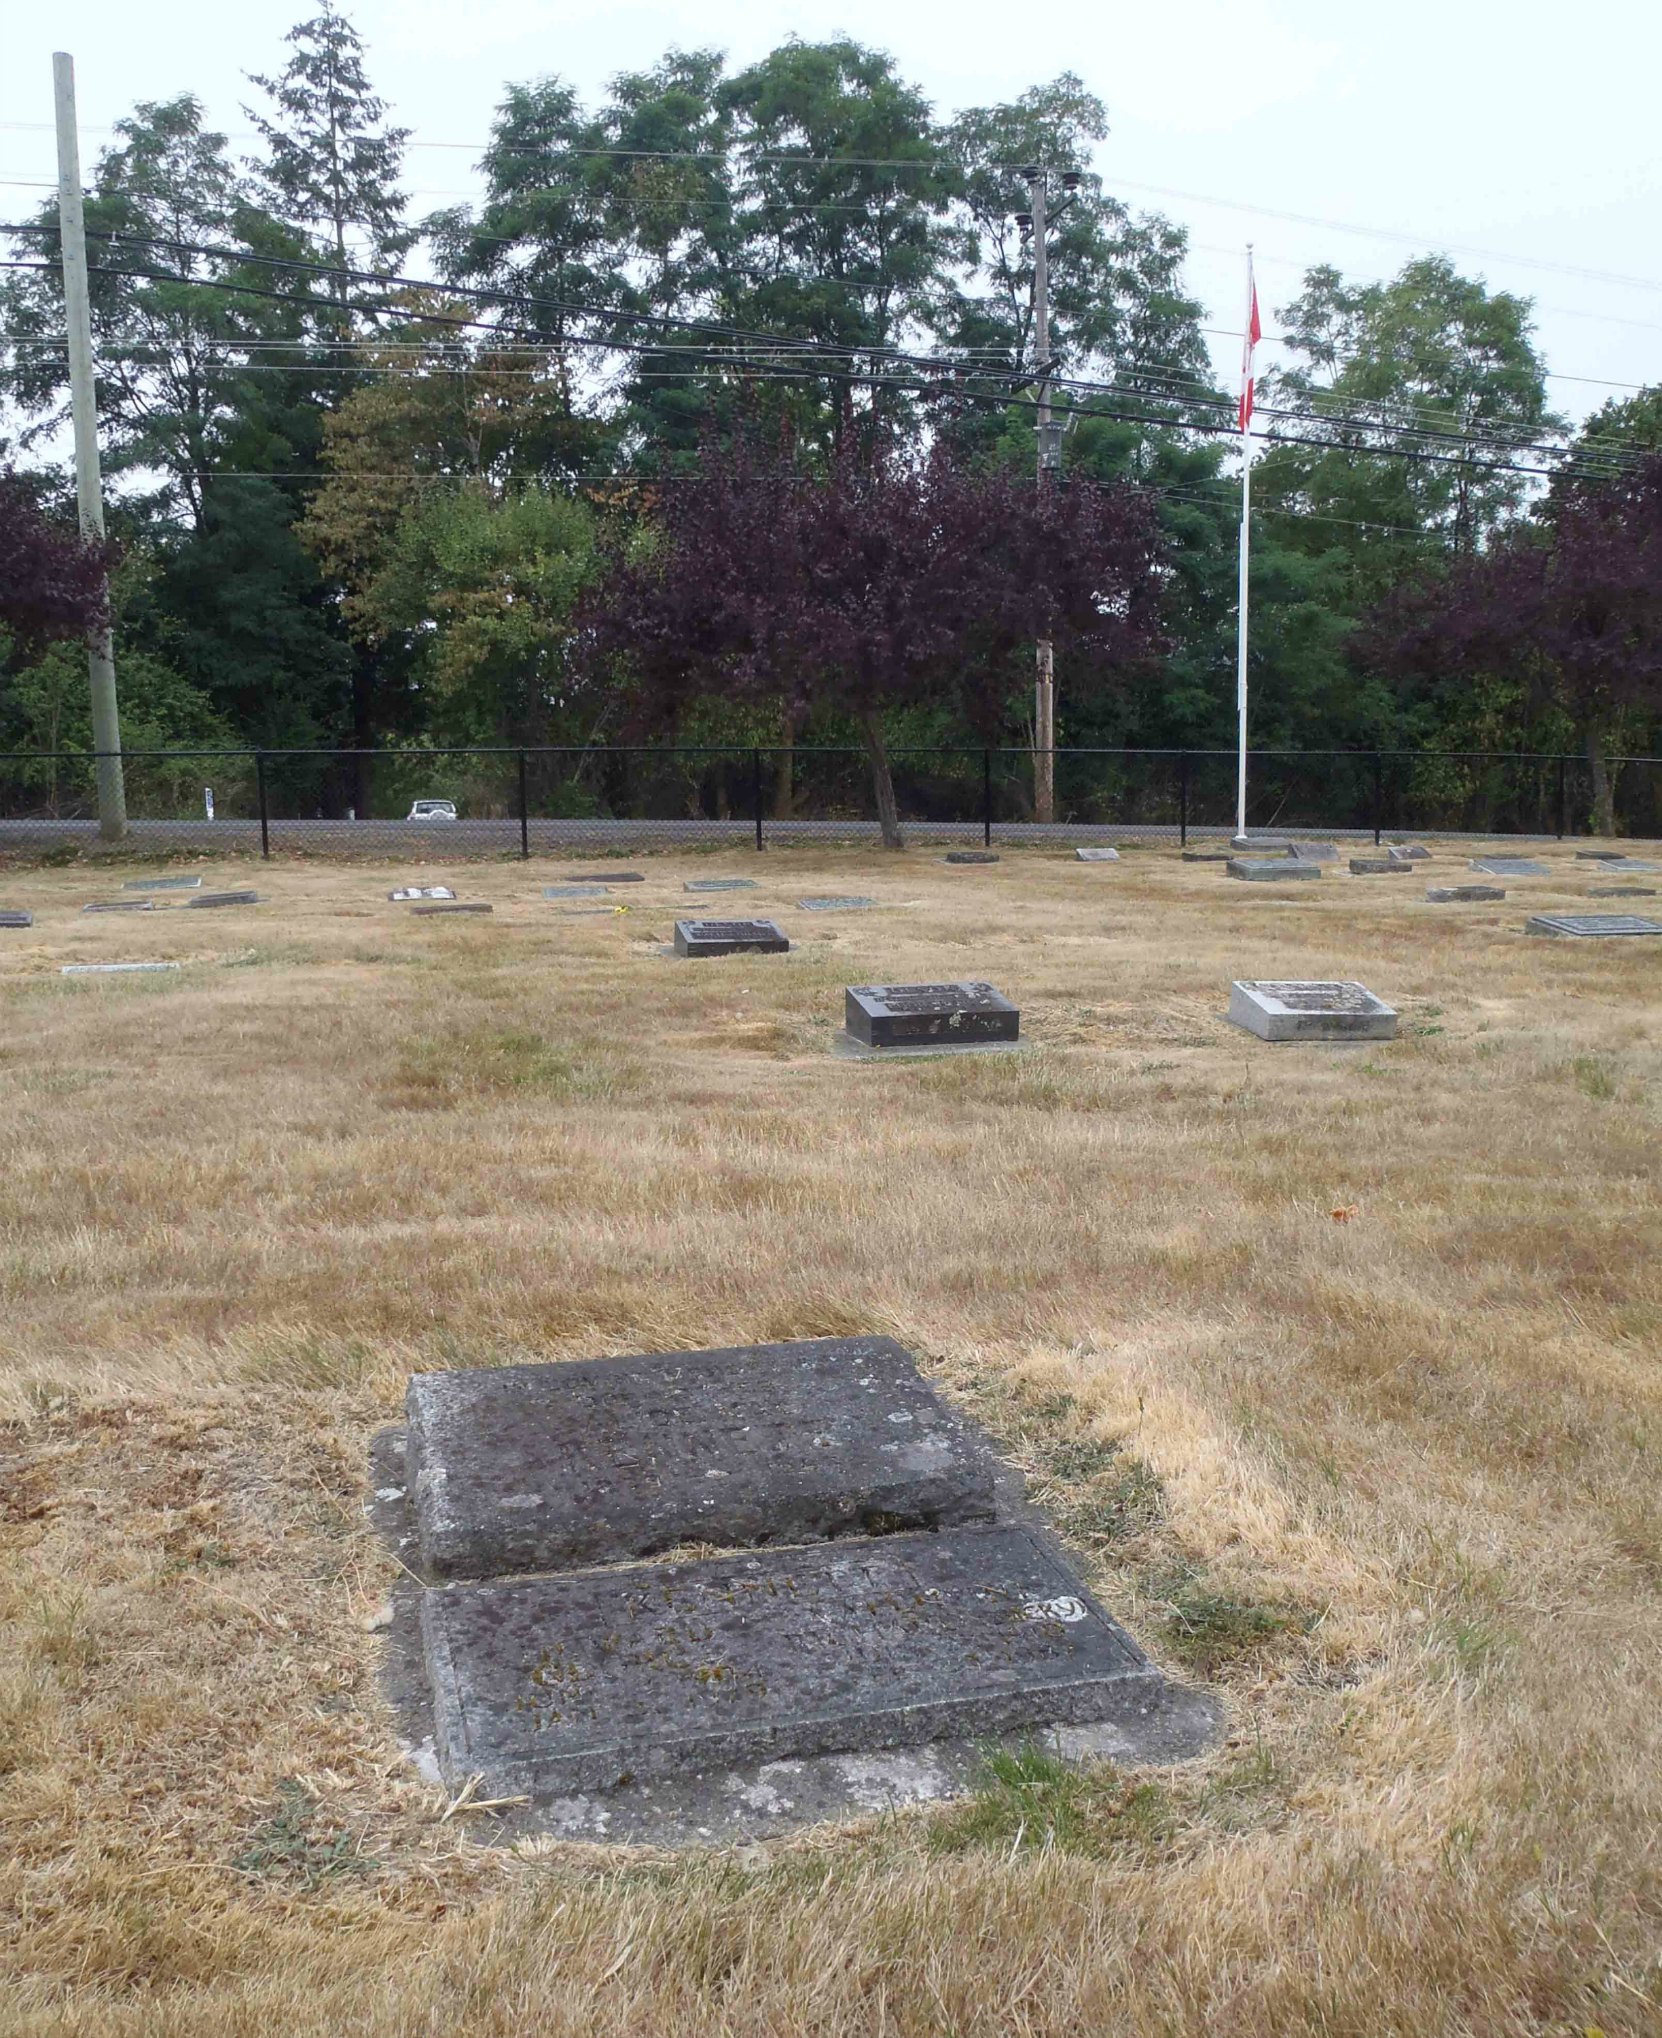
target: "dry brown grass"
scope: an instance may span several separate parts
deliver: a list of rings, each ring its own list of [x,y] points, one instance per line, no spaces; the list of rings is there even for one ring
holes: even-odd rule
[[[1661,2029],[1662,1450],[1662,953],[1524,940],[1528,904],[1584,900],[1585,865],[1490,908],[1426,906],[1418,880],[1345,880],[1277,897],[1148,851],[1104,870],[1021,853],[988,870],[800,850],[745,864],[802,946],[792,957],[675,965],[654,953],[704,859],[655,859],[626,917],[563,917],[539,898],[545,866],[426,872],[497,903],[491,920],[412,919],[381,896],[410,870],[260,869],[261,910],[81,921],[67,911],[107,883],[67,870],[7,873],[0,892],[41,911],[0,953],[0,1416],[0,1898],[7,2032],[97,2034],[838,2034],[1637,2034]],[[1165,1663],[1216,1682],[1233,1719],[1228,1745],[1181,1771],[1066,1783],[704,1859],[492,1847],[403,1766],[375,1674],[389,1560],[363,1526],[364,1448],[415,1367],[854,1331],[904,1339],[1022,1460],[1113,1606]],[[844,982],[985,974],[1019,999],[1035,1049],[1024,1057],[863,1067],[825,1053]],[[1219,1021],[1231,974],[1357,975],[1404,1009],[1403,1039],[1373,1050],[1266,1049]],[[176,979],[62,981],[61,960],[174,954],[196,964]],[[880,913],[815,919],[794,898],[847,889],[895,903]]]

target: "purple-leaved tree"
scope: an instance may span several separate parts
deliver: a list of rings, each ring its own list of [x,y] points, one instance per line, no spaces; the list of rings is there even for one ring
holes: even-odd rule
[[[84,635],[107,617],[109,549],[42,515],[24,483],[12,474],[0,473],[0,628],[5,635],[4,657],[17,670],[31,664],[52,641]]]
[[[1105,683],[1153,654],[1159,643],[1162,545],[1152,504],[1135,488],[1083,483],[1037,492],[1026,476],[856,449],[847,433],[844,448],[823,477],[804,473],[787,447],[768,453],[745,441],[706,447],[698,476],[665,488],[660,518],[637,552],[603,586],[592,622],[595,651],[628,667],[648,711],[665,720],[693,699],[711,695],[780,707],[791,724],[815,708],[844,714],[859,728],[870,762],[876,808],[886,846],[903,844],[884,731],[885,712],[923,703],[956,705],[980,728],[992,726],[1005,709],[1012,653],[1042,634],[1052,637],[1076,687]]]

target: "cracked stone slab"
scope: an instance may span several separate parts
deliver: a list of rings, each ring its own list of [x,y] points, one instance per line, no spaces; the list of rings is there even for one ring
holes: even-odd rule
[[[1425,895],[1427,900],[1434,903],[1481,901],[1502,901],[1507,896],[1504,888],[1490,885],[1476,884],[1455,884],[1440,886],[1428,886]]]
[[[1227,860],[1226,869],[1228,877],[1251,882],[1318,881],[1322,874],[1320,865],[1314,862],[1304,862],[1290,855],[1279,860],[1233,857]]]
[[[991,1042],[1013,1042],[1019,1038],[1019,1009],[992,986],[981,981],[933,984],[846,986],[845,991],[845,1028],[850,1037],[866,1047],[876,1049],[930,1045],[942,1047]]]
[[[1472,870],[1487,875],[1503,877],[1537,877],[1551,875],[1551,866],[1536,859],[1498,855],[1470,859],[1469,866]]]
[[[1312,981],[1237,981],[1232,984],[1228,1020],[1267,1041],[1331,1041],[1395,1039],[1398,1013],[1359,983]]]
[[[702,1351],[438,1372],[413,1376],[407,1393],[409,1471],[422,1568],[432,1579],[484,1578],[649,1556],[688,1541],[730,1546],[791,1542],[889,1527],[917,1528],[985,1520],[994,1512],[993,1461],[978,1438],[921,1377],[909,1352],[887,1338],[841,1338]]]
[[[750,921],[676,921],[672,953],[683,958],[711,957],[743,952],[778,953],[788,952],[791,944],[780,928],[773,921],[754,920]]]
[[[539,1801],[669,1775],[691,1768],[900,1748],[940,1739],[1108,1719],[1157,1698],[1165,1681],[1050,1548],[1028,1528],[991,1526],[864,1538],[687,1563],[665,1563],[428,1590],[421,1602],[423,1649],[434,1695],[437,1763],[453,1787],[479,1774],[485,1795],[527,1794]]]
[[[1575,938],[1601,939],[1620,937],[1662,936],[1662,922],[1636,915],[1602,914],[1556,914],[1529,917],[1525,925],[1528,934]]]

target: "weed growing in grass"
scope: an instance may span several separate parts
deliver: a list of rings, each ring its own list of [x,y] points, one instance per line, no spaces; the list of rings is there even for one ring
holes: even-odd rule
[[[1609,1063],[1602,1056],[1584,1055],[1573,1058],[1569,1065],[1575,1085],[1583,1094],[1596,1101],[1609,1101],[1617,1095],[1617,1080]]]
[[[1101,1859],[1154,1849],[1174,1823],[1167,1791],[1153,1784],[1129,1784],[1109,1765],[1079,1766],[1032,1744],[988,1751],[973,1794],[932,1822],[928,1843],[931,1851],[942,1855],[987,1848],[1005,1853],[1058,1850]]]
[[[278,1808],[273,1817],[257,1830],[248,1847],[232,1861],[235,1868],[252,1875],[297,1881],[308,1891],[341,1877],[364,1872],[367,1865],[345,1831],[325,1835],[319,1828],[320,1807],[297,1779],[284,1779],[278,1783]]]
[[[1207,1586],[1195,1572],[1183,1572],[1164,1579],[1154,1595],[1165,1600],[1164,1636],[1175,1654],[1199,1675],[1210,1678],[1236,1661],[1290,1635],[1309,1632],[1311,1618],[1287,1606],[1245,1600]]]
[[[541,1097],[555,1102],[610,1095],[620,1086],[617,1071],[598,1062],[577,1058],[536,1035],[508,1029],[439,1036],[407,1042],[386,1096],[394,1108],[444,1110],[483,1098]]]

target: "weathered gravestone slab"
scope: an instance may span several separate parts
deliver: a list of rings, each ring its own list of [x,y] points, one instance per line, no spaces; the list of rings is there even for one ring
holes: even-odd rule
[[[1232,857],[1225,863],[1229,878],[1253,882],[1276,882],[1320,879],[1322,873],[1319,865],[1288,856],[1280,859]]]
[[[129,880],[123,882],[123,889],[135,891],[166,891],[195,890],[201,888],[202,880],[201,875],[167,877],[144,880]]]
[[[1473,870],[1487,875],[1512,878],[1546,876],[1551,874],[1551,868],[1548,864],[1529,858],[1499,855],[1471,859],[1468,866]]]
[[[1502,901],[1507,896],[1504,888],[1478,884],[1457,884],[1445,886],[1427,886],[1426,899],[1435,903],[1481,901]]]
[[[149,897],[86,903],[81,910],[85,914],[96,914],[114,912],[138,912],[155,910],[153,902]]]
[[[834,912],[863,910],[875,908],[877,901],[872,898],[857,896],[828,896],[800,899],[797,903],[802,910],[813,912]]]
[[[1120,854],[1117,848],[1105,846],[1082,846],[1075,849],[1076,860],[1087,863],[1102,862],[1119,862]]]
[[[1614,849],[1576,849],[1575,854],[1576,859],[1602,862],[1623,860],[1625,852]]]
[[[1181,853],[1181,860],[1185,862],[1204,863],[1227,862],[1231,860],[1230,852],[1226,850],[1204,850],[1184,849]]]
[[[1290,855],[1295,846],[1291,838],[1279,837],[1256,837],[1237,835],[1230,838],[1230,848],[1237,852],[1260,855]]]
[[[624,871],[609,871],[605,873],[575,874],[571,881],[575,883],[610,885],[645,882],[643,873]]]
[[[1597,939],[1627,937],[1662,936],[1662,922],[1635,915],[1601,914],[1556,914],[1530,917],[1526,923],[1526,933],[1561,937]]]
[[[176,961],[149,961],[145,962],[127,962],[99,963],[61,966],[61,973],[67,975],[148,973],[178,970],[182,965]]]
[[[20,909],[0,909],[0,928],[10,928],[14,929],[27,928],[33,926],[33,916],[31,912]]]
[[[1237,981],[1232,984],[1228,1018],[1265,1041],[1323,1041],[1386,1040],[1396,1037],[1397,1013],[1359,983],[1350,982],[1290,981]]]
[[[953,1735],[988,1735],[1056,1722],[1103,1720],[1145,1704],[1164,1687],[1153,1667],[1050,1550],[1025,1528],[981,1527],[838,1542],[682,1564],[659,1564],[431,1590],[422,1595],[423,1646],[434,1693],[438,1765],[452,1788],[479,1774],[482,1796],[552,1797],[695,1768],[915,1744]]]
[[[1358,857],[1349,859],[1349,870],[1354,875],[1406,875],[1412,873],[1412,865],[1406,861],[1390,857]]]
[[[716,1350],[415,1375],[409,1386],[407,1460],[423,1565],[438,1580],[626,1561],[694,1541],[729,1545],[804,1542],[850,1532],[952,1525],[993,1517],[993,1464],[975,1435],[920,1376],[909,1353],[887,1338],[844,1338]]]
[[[1649,860],[1624,856],[1603,858],[1598,875],[1656,875],[1662,867]]]
[[[683,885],[686,891],[698,893],[716,893],[757,888],[757,881],[740,878],[714,878],[688,881]]]
[[[549,900],[572,898],[589,898],[605,896],[608,887],[602,883],[574,883],[544,887],[543,897]]]
[[[1653,887],[1627,885],[1629,886],[1589,886],[1588,897],[1601,899],[1639,897],[1658,897],[1657,888]]]
[[[1339,851],[1337,843],[1296,841],[1291,846],[1289,853],[1293,859],[1306,862],[1323,863],[1339,861]]]
[[[984,850],[963,850],[948,852],[943,859],[946,863],[954,865],[981,865],[997,863],[1001,860],[1000,853]]]
[[[449,899],[441,901],[430,901],[413,905],[411,909],[414,915],[457,914],[491,914],[494,906],[488,902],[471,901],[465,902]]]
[[[925,1044],[946,1047],[1018,1040],[1020,1010],[989,984],[980,982],[848,987],[845,992],[845,1026],[852,1039],[869,1048],[914,1047]]]
[[[235,907],[260,903],[260,895],[254,890],[237,890],[218,893],[202,893],[185,901],[187,907],[193,909],[208,909],[224,907]]]
[[[392,902],[411,902],[427,899],[452,900],[456,896],[451,888],[442,886],[408,886],[390,891],[387,898]]]
[[[1392,859],[1409,863],[1430,860],[1432,853],[1425,845],[1396,843],[1389,846],[1388,853]]]
[[[766,920],[729,921],[676,921],[672,952],[684,958],[710,957],[742,952],[783,953],[790,949],[789,941],[777,924]]]

